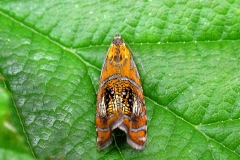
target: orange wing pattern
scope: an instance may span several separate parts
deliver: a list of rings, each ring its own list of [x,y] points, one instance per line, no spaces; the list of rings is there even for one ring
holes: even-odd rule
[[[144,149],[146,140],[147,123],[146,110],[142,87],[137,69],[132,57],[129,49],[125,45],[123,40],[118,33],[114,38],[110,47],[107,54],[106,59],[103,65],[100,80],[99,88],[97,96],[96,122],[97,142],[99,151],[100,150],[110,145],[112,141],[112,132],[115,128],[119,128],[124,131],[127,135],[127,142],[134,148],[138,150]]]

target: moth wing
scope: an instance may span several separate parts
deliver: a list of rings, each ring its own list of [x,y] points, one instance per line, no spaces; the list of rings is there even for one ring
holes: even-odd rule
[[[145,104],[139,97],[135,97],[133,102],[133,106],[132,113],[130,119],[127,119],[128,123],[127,124],[128,131],[127,132],[127,142],[134,148],[138,150],[140,150],[144,149],[147,136],[147,124],[146,109]],[[126,121],[126,119],[123,120]]]
[[[134,148],[138,150],[140,150],[144,149],[147,136],[147,124],[146,107],[145,105],[143,92],[140,80],[139,74],[137,70],[136,66],[131,56],[130,51],[129,53],[129,57],[130,57],[127,63],[129,67],[129,69],[122,71],[123,75],[132,75],[130,76],[125,76],[128,78],[122,78],[122,82],[125,87],[126,96],[123,97],[124,103],[128,108],[126,109],[123,108],[123,124],[118,127],[123,130],[127,133],[127,142]]]
[[[119,126],[122,122],[118,107],[116,107],[116,101],[119,101],[119,98],[115,98],[115,94],[113,84],[116,84],[119,80],[115,79],[105,83],[101,88],[98,93],[97,100],[97,104],[96,123],[96,127],[97,139],[98,149],[100,150],[105,148],[111,144],[112,140],[112,131]]]

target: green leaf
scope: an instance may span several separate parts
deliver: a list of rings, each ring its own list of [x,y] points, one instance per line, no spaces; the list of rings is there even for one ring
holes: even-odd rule
[[[0,2],[0,74],[4,76],[6,80],[5,85],[13,97],[12,116],[11,120],[34,154],[36,158],[73,159],[240,159],[240,67],[239,63],[240,43],[239,39],[240,31],[239,12],[240,2],[231,0],[219,1],[178,1],[166,0],[158,2],[91,1],[87,2],[77,1],[18,1],[11,0]],[[107,51],[113,37],[116,33],[120,33],[133,51],[133,56],[138,67],[144,89],[148,120],[148,136],[146,148],[142,151],[136,151],[126,144],[126,135],[116,130],[113,144],[101,151],[97,151],[96,142],[95,123],[96,93],[102,64]]]

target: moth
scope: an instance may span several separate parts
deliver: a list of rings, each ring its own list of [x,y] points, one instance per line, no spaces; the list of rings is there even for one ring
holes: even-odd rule
[[[125,132],[127,136],[127,141],[130,146],[138,150],[144,149],[147,136],[147,122],[146,109],[143,92],[142,86],[140,80],[139,74],[130,51],[126,46],[124,41],[119,34],[116,34],[108,50],[106,58],[103,64],[100,79],[99,87],[97,95],[96,112],[96,122],[97,144],[99,150],[103,149],[110,145],[112,141],[112,131],[116,128],[118,128]]]

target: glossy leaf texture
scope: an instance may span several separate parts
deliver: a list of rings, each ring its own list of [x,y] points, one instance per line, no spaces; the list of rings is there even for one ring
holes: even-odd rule
[[[240,159],[240,154],[240,43],[239,39],[240,31],[239,11],[240,2],[232,0],[218,1],[153,1],[145,2],[91,1],[87,2],[77,1],[18,1],[10,0],[0,2],[0,74],[6,79],[2,83],[11,94],[13,102],[10,106],[12,122],[28,146],[33,157],[42,158],[65,159]],[[97,151],[95,127],[96,92],[98,88],[98,82],[102,65],[111,41],[116,33],[120,33],[123,38],[130,47],[141,77],[147,109],[148,121],[148,139],[144,151],[136,151],[127,144],[123,133],[116,132],[114,143],[102,151]]]

